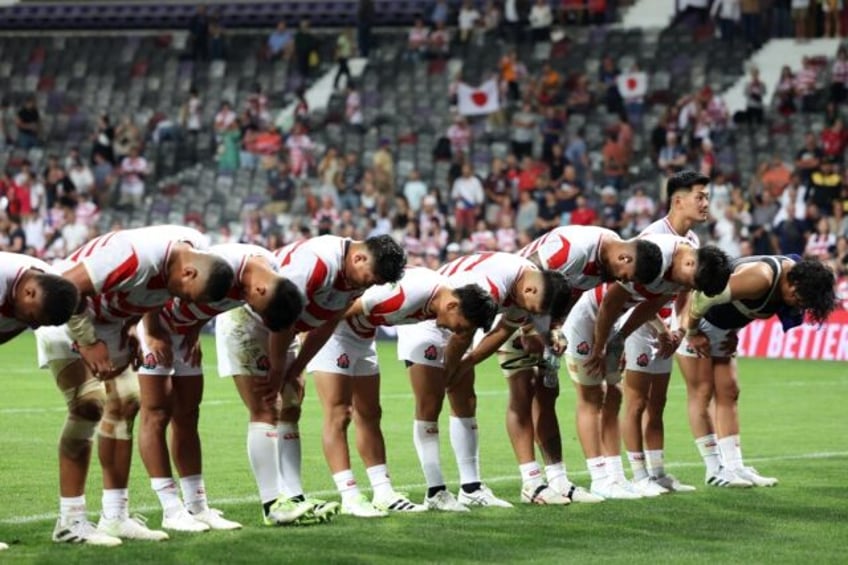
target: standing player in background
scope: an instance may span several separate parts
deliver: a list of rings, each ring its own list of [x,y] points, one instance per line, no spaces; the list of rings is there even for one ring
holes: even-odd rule
[[[755,319],[767,319],[776,314],[786,332],[804,322],[805,317],[818,324],[824,323],[836,307],[835,275],[822,261],[811,259],[799,260],[784,256],[756,256],[736,259],[733,263],[733,272],[724,291],[713,298],[699,292],[693,296],[688,318],[683,318],[682,325],[687,331],[687,336],[679,351],[680,355],[689,359],[694,366],[694,379],[687,381],[690,424],[706,467],[706,485],[724,487],[774,486],[779,481],[775,478],[761,476],[754,468],[744,465],[740,446],[738,408],[739,387],[735,351],[727,349],[727,343],[735,343],[735,333]],[[710,408],[710,402],[714,403],[714,422]]]
[[[290,282],[277,275],[275,258],[271,252],[255,245],[237,244],[223,244],[209,248],[211,253],[226,260],[235,274],[232,287],[222,300],[206,304],[192,303],[174,297],[160,310],[147,313],[137,327],[143,365],[138,369],[141,403],[140,451],[154,490],[163,506],[163,529],[193,532],[215,529],[227,530],[241,528],[240,524],[225,519],[209,508],[202,473],[201,446],[198,430],[199,408],[203,392],[203,378],[199,334],[205,324],[218,314],[246,304],[259,315],[269,331],[281,331],[291,327],[303,307],[298,289]],[[171,470],[166,430],[170,423],[174,462],[178,469],[185,505],[181,499]]]
[[[577,417],[578,430],[592,480],[592,491],[606,498],[633,498],[637,496],[656,496],[669,491],[649,477],[635,474],[632,484],[626,481],[620,455],[620,434],[618,420],[621,401],[619,360],[623,340],[627,371],[647,366],[650,356],[669,360],[681,339],[680,331],[670,335],[660,311],[677,295],[697,288],[712,296],[719,293],[727,283],[730,272],[730,259],[716,247],[694,248],[688,238],[667,234],[648,234],[641,238],[656,243],[662,252],[662,267],[656,279],[647,284],[618,284],[595,288],[595,292],[580,298],[573,317],[566,322],[570,350],[567,354],[567,367],[578,389]],[[647,335],[646,342],[628,350],[624,336],[630,341],[632,334],[647,325],[652,326],[652,332]],[[631,306],[635,306],[617,336],[609,339],[613,325]],[[635,424],[641,427],[641,419]]]
[[[562,451],[562,444],[555,404],[559,394],[558,357],[563,353],[560,326],[581,293],[609,280],[624,280],[651,281],[660,268],[660,252],[653,243],[634,240],[623,241],[612,231],[604,228],[580,226],[558,227],[524,247],[517,253],[543,269],[551,269],[563,274],[571,287],[572,293],[562,319],[555,320],[545,317],[523,327],[512,335],[498,350],[499,363],[509,385],[509,400],[507,412],[507,428],[522,478],[522,501],[546,504],[563,497],[569,501],[593,503],[603,500],[573,484],[568,478]],[[546,485],[535,457],[534,436],[545,462]]]
[[[330,339],[308,365],[306,370],[312,373],[324,413],[324,453],[342,499],[342,513],[364,518],[386,516],[388,512],[418,512],[427,510],[426,506],[415,504],[392,488],[386,464],[385,441],[380,427],[381,411],[379,394],[380,378],[375,338],[377,326],[398,326],[433,319],[438,327],[453,333],[470,334],[480,327],[487,331],[492,324],[497,308],[491,297],[480,287],[474,284],[453,288],[445,277],[425,268],[407,268],[402,279],[396,283],[370,287],[350,308]],[[368,501],[358,490],[351,467],[347,431],[352,416],[356,426],[356,444],[364,463],[374,492],[373,501]]]
[[[309,342],[311,350],[301,351],[301,367],[315,354],[332,334],[334,328],[352,302],[370,286],[399,280],[406,261],[404,250],[387,235],[359,241],[333,236],[321,236],[294,243],[275,252],[279,274],[294,283],[304,295],[305,306],[294,327],[287,331],[271,333],[255,314],[244,306],[220,315],[216,324],[216,343],[220,377],[234,377],[235,385],[249,413],[247,440],[249,461],[258,486],[265,524],[273,525],[281,515],[288,521],[300,517],[304,520],[325,520],[338,511],[339,505],[305,497],[301,482],[301,449],[298,425],[304,388],[302,374],[290,370],[298,356],[295,332],[320,331]]]
[[[60,276],[47,264],[30,256],[12,253],[0,252],[0,343],[4,344],[13,339],[28,328],[34,329],[43,326],[54,326],[66,323],[76,309],[79,299],[79,292],[73,284]],[[0,550],[8,549],[8,545],[0,541]]]
[[[130,516],[127,489],[132,451],[132,428],[138,408],[138,379],[129,367],[132,353],[128,340],[128,331],[146,312],[160,308],[172,295],[195,303],[221,300],[232,285],[233,271],[224,260],[205,252],[206,238],[195,230],[178,226],[157,226],[109,233],[94,239],[53,267],[77,287],[82,297],[76,314],[62,327],[42,327],[36,332],[39,366],[51,370],[68,406],[68,417],[60,439],[60,515],[53,533],[55,542],[115,544],[118,538],[161,540],[168,538],[166,532],[149,530],[143,520]],[[98,452],[103,473],[103,502],[98,534],[87,520],[84,492],[95,428],[99,436]]]
[[[472,343],[473,336],[464,334],[451,336],[432,320],[398,328],[398,357],[407,364],[416,404],[413,438],[428,488],[424,504],[432,509],[450,511],[466,511],[468,506],[488,506],[511,507],[509,502],[499,499],[481,482],[479,466],[479,442],[476,415],[476,397],[474,391],[474,364],[494,352],[518,327],[527,322],[530,314],[542,314],[561,309],[562,297],[568,293],[567,283],[559,273],[541,270],[525,259],[512,254],[500,253],[484,253],[459,258],[445,265],[438,273],[447,276],[453,287],[476,284],[489,291],[503,315],[494,329],[487,334],[487,344],[474,349],[480,357],[470,357],[460,364],[460,359]],[[460,474],[460,495],[456,498],[447,490],[441,469],[439,449],[438,420],[446,394],[451,405],[450,436]]]

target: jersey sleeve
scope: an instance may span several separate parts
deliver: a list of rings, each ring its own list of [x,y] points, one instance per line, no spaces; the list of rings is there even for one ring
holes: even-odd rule
[[[105,245],[96,249],[89,255],[78,261],[83,264],[97,294],[105,293],[115,290],[123,290],[130,286],[139,269],[140,263],[139,256],[136,249],[126,237],[115,236]]]
[[[280,274],[288,279],[296,285],[304,295],[307,301],[311,301],[318,290],[330,284],[330,270],[327,262],[315,253],[306,249],[296,249],[285,257],[281,263]]]
[[[558,271],[563,273],[570,272],[573,268],[580,260],[580,255],[573,250],[570,242],[567,238],[560,234],[554,233],[543,242],[537,250],[538,255],[542,266],[546,269]]]
[[[369,288],[360,298],[362,304],[363,312],[366,316],[377,315],[385,316],[393,313],[399,310],[404,303],[406,297],[403,286],[396,283],[387,283],[389,284],[377,285]]]

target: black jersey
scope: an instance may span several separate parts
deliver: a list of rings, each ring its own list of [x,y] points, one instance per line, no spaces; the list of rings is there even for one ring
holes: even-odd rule
[[[740,329],[755,319],[767,319],[786,306],[782,301],[773,301],[774,294],[779,291],[780,276],[782,272],[782,262],[791,259],[784,256],[753,256],[735,259],[732,263],[733,273],[741,265],[753,263],[764,263],[769,266],[772,272],[772,282],[768,290],[760,297],[752,299],[735,300],[729,303],[717,305],[710,308],[705,315],[705,319],[716,327],[723,329]]]

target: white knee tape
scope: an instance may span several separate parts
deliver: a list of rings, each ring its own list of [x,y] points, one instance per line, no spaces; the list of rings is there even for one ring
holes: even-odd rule
[[[124,419],[116,420],[110,417],[105,416],[101,420],[98,430],[98,435],[102,437],[128,441],[132,439],[132,432],[133,422]]]

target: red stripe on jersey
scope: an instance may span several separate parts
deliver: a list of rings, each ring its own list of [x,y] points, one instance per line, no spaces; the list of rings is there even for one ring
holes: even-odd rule
[[[446,270],[449,272],[442,273],[442,270],[439,270],[440,274],[445,274],[449,277],[459,271],[461,266],[470,258],[470,256],[466,256],[459,259],[454,266]]]
[[[319,290],[324,285],[326,277],[328,273],[328,269],[324,262],[320,259],[317,259],[311,275],[306,285],[306,293],[307,299],[311,301],[313,294]]]
[[[464,270],[465,272],[471,271],[478,266],[483,262],[490,258],[494,256],[494,253],[490,252],[486,253],[482,253],[476,261],[467,266]]]
[[[402,307],[405,300],[405,295],[402,287],[399,287],[399,292],[395,295],[380,303],[374,306],[371,310],[371,315],[381,315],[390,314],[398,311]]]
[[[167,282],[163,273],[160,273],[150,279],[147,284],[147,289],[154,290],[161,290],[167,288]]]
[[[309,302],[305,308],[305,312],[314,318],[323,321],[327,321],[336,315],[337,311],[325,308],[319,305],[314,302]]]
[[[135,315],[144,314],[152,308],[134,305],[127,300],[128,293],[124,292],[119,292],[115,294],[115,302],[117,307],[125,317],[131,317]]]
[[[606,285],[599,285],[595,287],[594,291],[596,300],[598,305],[600,305],[602,301],[606,289]]]
[[[139,265],[139,261],[134,249],[131,256],[115,269],[111,272],[104,282],[101,292],[103,293],[107,292],[115,286],[132,277],[138,269]]]
[[[570,243],[564,236],[558,235],[561,245],[560,249],[549,258],[547,268],[553,270],[558,270],[563,266],[564,266],[568,259],[570,250]]]
[[[302,241],[295,243],[291,250],[286,254],[281,263],[280,266],[283,267],[290,264],[292,255],[301,245],[308,240],[302,240]],[[277,250],[274,254],[278,256],[285,248],[280,248],[282,249]]]
[[[589,261],[584,268],[582,274],[589,276],[599,276],[600,270],[596,262],[592,261]]]
[[[495,302],[500,302],[500,294],[498,289],[491,279],[487,277],[486,279],[489,285],[489,289],[492,296]]]

